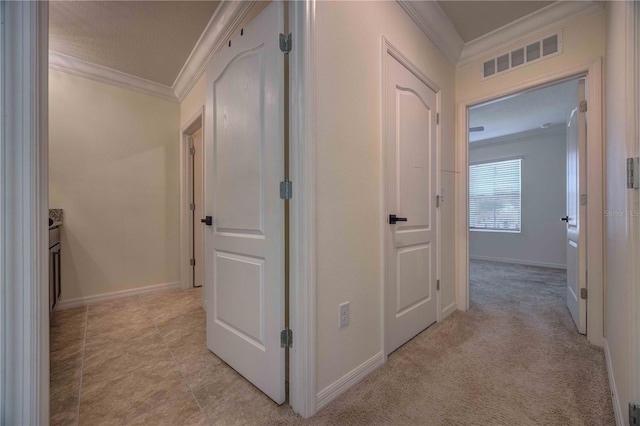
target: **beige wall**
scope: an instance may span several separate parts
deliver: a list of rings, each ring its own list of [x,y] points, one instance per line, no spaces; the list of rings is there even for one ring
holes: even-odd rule
[[[615,407],[625,414],[630,397],[631,379],[630,360],[631,349],[630,342],[632,314],[630,303],[632,295],[630,285],[639,285],[629,275],[628,256],[630,239],[629,220],[638,218],[629,217],[626,213],[629,208],[637,208],[637,193],[626,189],[626,173],[624,165],[627,157],[632,156],[633,133],[629,131],[628,120],[633,121],[633,117],[628,115],[625,102],[628,98],[625,67],[629,52],[626,41],[626,6],[624,2],[610,2],[607,6],[609,16],[607,29],[606,88],[605,110],[606,114],[606,196],[605,209],[613,214],[606,216],[605,232],[606,240],[606,335],[615,386],[616,396],[622,407]],[[635,197],[636,207],[632,207],[630,197]]]
[[[381,74],[382,36],[386,38],[414,63],[442,89],[442,171],[442,183],[447,194],[443,209],[443,269],[441,274],[443,307],[453,303],[453,224],[448,218],[453,217],[453,168],[454,67],[427,38],[396,2],[318,2],[316,14],[317,180],[317,391],[321,391],[382,351],[381,328],[382,237],[381,194]],[[349,326],[338,329],[338,305],[346,301],[351,302],[351,321]]]
[[[62,234],[62,301],[151,285],[178,281],[179,235],[179,155],[176,137],[179,132],[179,105],[175,103],[56,71],[51,70],[49,76],[50,207],[64,209],[64,224]]]
[[[606,31],[606,12],[603,10],[598,12],[568,23],[560,27],[563,33],[563,53],[548,59],[506,73],[502,75],[481,81],[481,65],[489,57],[482,57],[456,69],[456,102],[486,98],[510,88],[526,80],[530,80],[545,74],[561,69],[592,61],[605,55]]]

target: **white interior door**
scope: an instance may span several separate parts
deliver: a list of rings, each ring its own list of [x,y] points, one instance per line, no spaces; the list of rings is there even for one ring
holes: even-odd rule
[[[587,317],[587,310],[586,299],[582,297],[582,291],[586,289],[586,244],[585,231],[586,203],[581,203],[581,196],[586,197],[586,130],[586,121],[585,112],[580,112],[580,107],[576,106],[572,111],[567,126],[567,165],[566,169],[567,177],[567,215],[562,220],[567,222],[567,305],[580,334],[586,334]],[[579,102],[585,101],[585,91],[584,80],[580,80],[577,97]]]
[[[214,57],[207,68],[207,105],[205,138],[206,212],[214,218],[205,235],[207,318],[207,347],[280,405],[285,399],[285,351],[280,346],[280,333],[284,326],[284,202],[279,195],[279,183],[284,177],[284,56],[279,49],[279,36],[283,27],[283,2],[272,2]]]
[[[193,214],[194,218],[193,223],[193,258],[195,261],[193,268],[193,286],[198,287],[202,286],[204,282],[204,224],[200,222],[204,214],[204,190],[203,171],[204,165],[203,134],[202,127],[192,135],[192,146],[194,149],[192,157],[192,171],[193,175],[192,188],[193,192],[192,197],[192,202],[194,206]]]
[[[389,354],[437,320],[437,293],[436,289],[437,269],[436,179],[437,168],[436,157],[436,114],[437,94],[401,63],[389,54],[386,61],[385,129],[386,169],[386,208],[387,214],[385,308],[385,352]],[[390,214],[406,220],[393,224]]]

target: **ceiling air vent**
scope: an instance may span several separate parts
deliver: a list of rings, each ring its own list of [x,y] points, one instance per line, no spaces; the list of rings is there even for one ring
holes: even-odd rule
[[[482,66],[482,79],[489,78],[509,71],[556,55],[562,53],[562,33],[560,32],[554,34],[548,35],[534,42],[504,53],[484,62]]]

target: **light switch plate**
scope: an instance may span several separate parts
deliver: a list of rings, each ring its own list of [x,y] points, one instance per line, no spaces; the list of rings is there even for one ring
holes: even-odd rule
[[[341,328],[347,326],[350,322],[350,302],[345,302],[339,305],[339,328]]]

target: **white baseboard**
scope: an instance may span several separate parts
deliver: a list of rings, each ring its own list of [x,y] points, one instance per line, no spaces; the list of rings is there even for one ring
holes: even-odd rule
[[[318,393],[316,397],[316,408],[318,412],[321,409],[350,388],[355,385],[384,363],[385,362],[385,358],[382,352],[380,352],[363,363]]]
[[[54,310],[64,310],[108,301],[138,295],[172,289],[181,289],[180,282],[171,282],[169,283],[163,283],[137,288],[105,293],[60,301]]]
[[[549,263],[543,262],[531,261],[516,259],[501,258],[493,257],[479,256],[471,255],[470,258],[472,260],[479,260],[494,261],[498,262],[518,264],[530,266],[537,266],[550,268],[557,269],[567,269],[566,264]]]
[[[440,322],[441,321],[442,321],[452,314],[454,312],[457,310],[457,305],[455,301],[453,303],[443,309],[442,309]]]
[[[604,349],[605,355],[605,359],[611,393],[612,401],[616,423],[616,425],[620,426],[624,426],[625,424],[622,407],[621,407],[618,395],[618,391],[615,382],[609,349],[607,341],[605,341]]]

